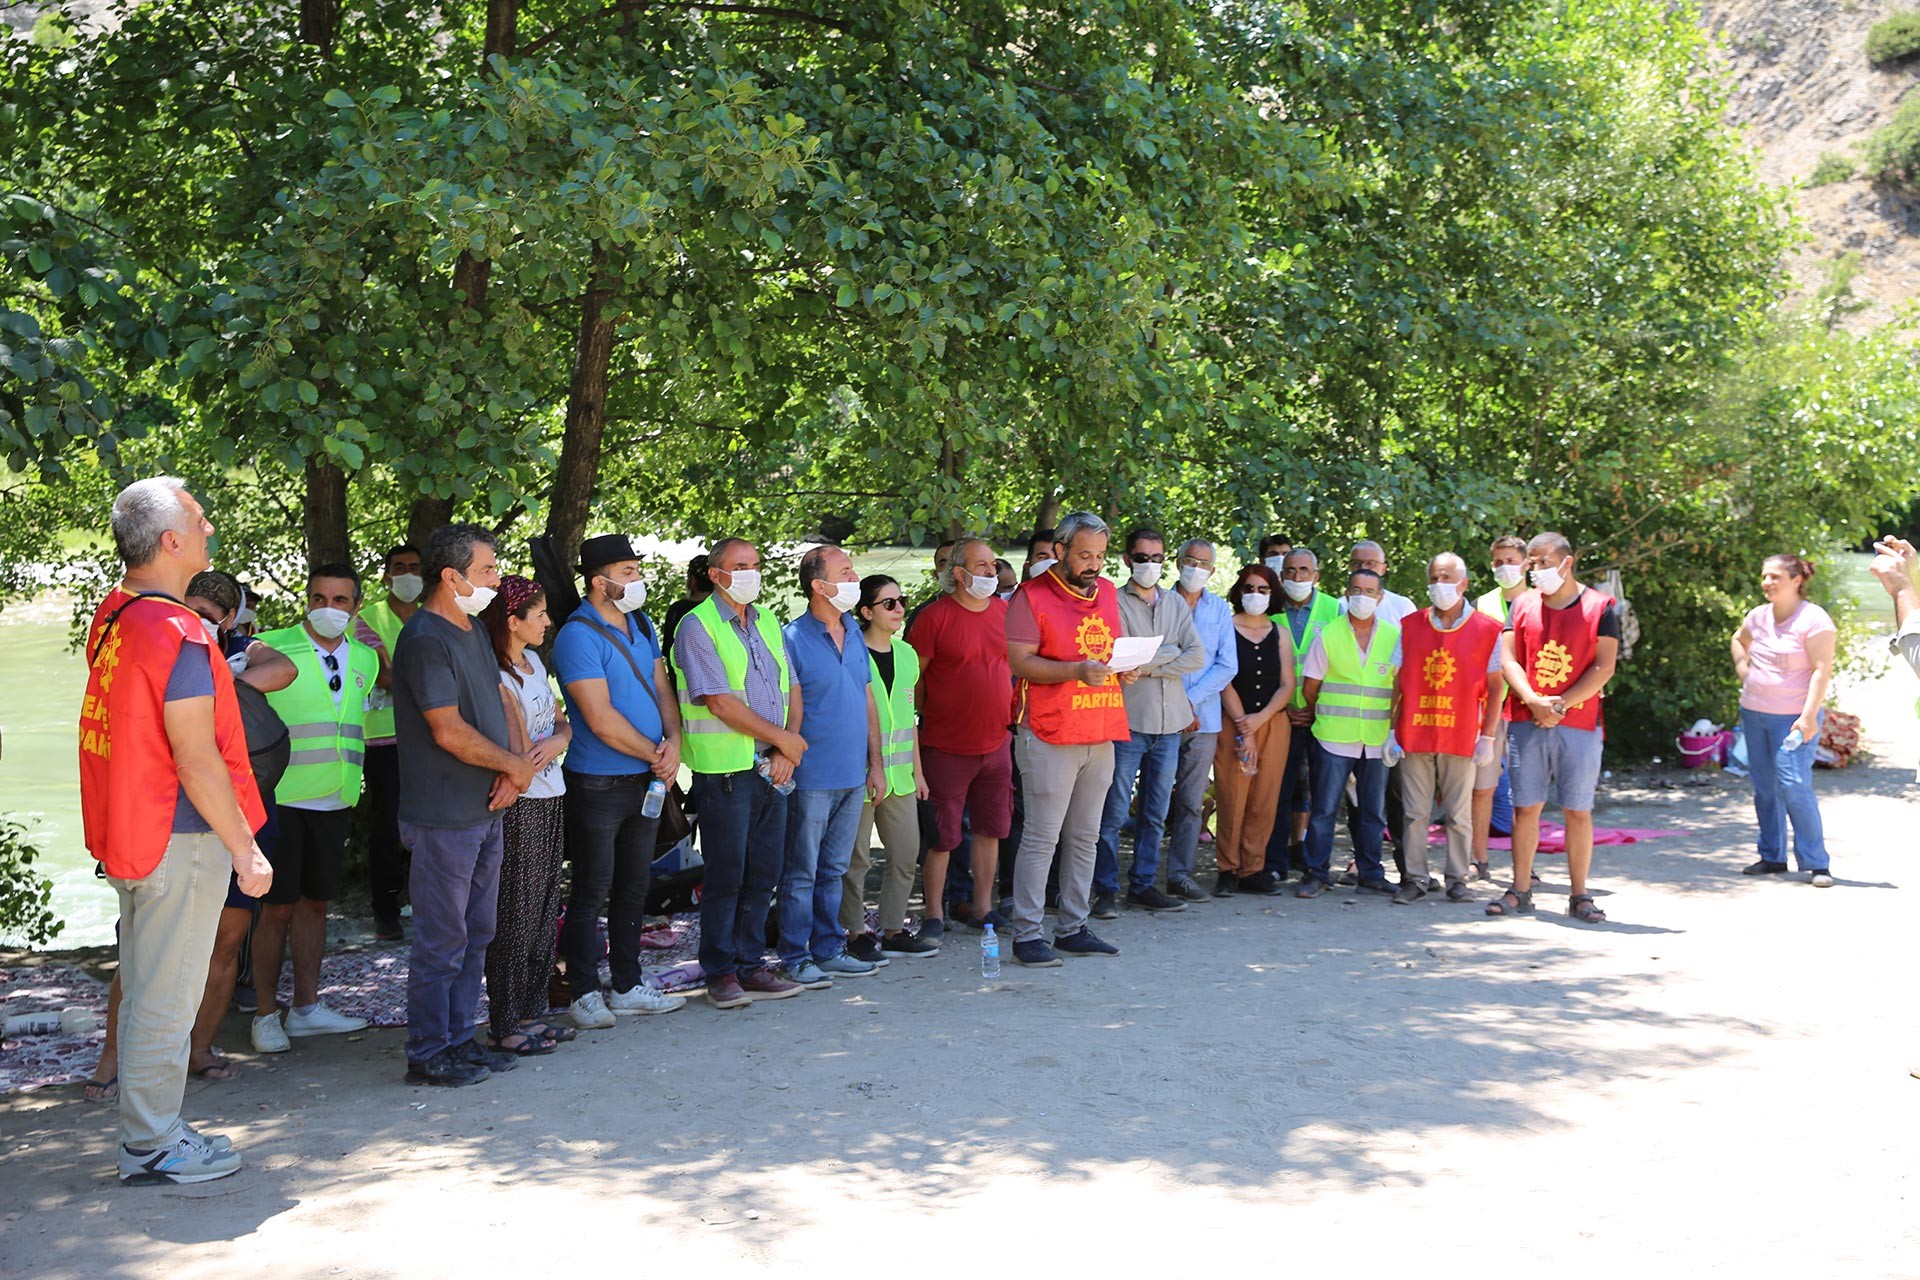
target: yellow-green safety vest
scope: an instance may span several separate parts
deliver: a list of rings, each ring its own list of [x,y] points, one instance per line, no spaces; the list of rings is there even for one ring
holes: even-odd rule
[[[1512,605],[1504,598],[1503,589],[1497,587],[1474,600],[1476,610],[1491,617],[1503,624],[1507,623]]]
[[[358,802],[363,768],[367,695],[376,688],[378,657],[372,649],[346,635],[337,654],[341,659],[342,693],[337,705],[328,684],[329,677],[304,626],[298,625],[258,635],[258,641],[289,657],[300,673],[289,686],[265,695],[288,728],[291,751],[288,767],[274,790],[276,803],[287,804],[338,796],[350,807]]]
[[[389,664],[393,661],[397,640],[404,623],[393,611],[386,598],[363,607],[359,616],[381,638]],[[376,689],[370,696],[370,703],[365,722],[365,733],[369,740],[392,739],[396,734],[392,701],[388,691]]]
[[[1311,648],[1315,638],[1328,624],[1341,616],[1340,604],[1337,599],[1316,588],[1312,596],[1307,625],[1300,641],[1295,646],[1297,658],[1302,659]],[[1291,705],[1296,708],[1305,708],[1304,680],[1298,680],[1294,691]],[[1275,621],[1285,627],[1291,640],[1291,628],[1284,611]]]
[[[1375,620],[1371,647],[1363,660],[1350,619],[1344,616],[1324,627],[1320,638],[1329,663],[1317,697],[1313,734],[1322,742],[1338,744],[1355,743],[1384,748],[1391,728],[1391,705],[1398,670],[1389,659],[1401,633],[1397,625]]]
[[[752,770],[755,762],[754,738],[729,728],[707,708],[689,696],[683,675],[677,682],[685,742],[685,759],[695,773],[717,774]],[[696,621],[709,637],[726,674],[730,694],[746,702],[745,679],[749,664],[746,648],[735,633],[731,620],[720,617],[719,592],[715,592],[686,615],[680,626]],[[782,725],[792,679],[785,658],[785,643],[778,622],[766,608],[754,611],[754,623],[779,672]]]
[[[894,679],[892,690],[888,693],[871,650],[869,657],[880,729],[883,765],[887,779],[889,796],[912,795],[916,790],[913,766],[915,727],[914,690],[919,678],[920,666],[916,651],[904,641],[897,638],[893,641]]]

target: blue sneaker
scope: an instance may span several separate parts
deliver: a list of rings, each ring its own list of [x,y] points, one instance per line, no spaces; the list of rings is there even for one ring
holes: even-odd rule
[[[832,987],[832,979],[823,970],[823,966],[809,959],[785,965],[785,970],[788,980],[808,990],[826,989]]]
[[[1056,950],[1067,955],[1082,956],[1104,955],[1111,956],[1120,954],[1117,947],[1101,939],[1084,925],[1080,930],[1070,935],[1056,936],[1053,945]]]
[[[185,1128],[172,1144],[140,1152],[123,1145],[119,1148],[118,1165],[119,1180],[124,1185],[189,1184],[210,1181],[229,1176],[241,1168],[241,1157],[229,1148],[217,1147],[205,1137]]]
[[[1013,957],[1016,962],[1027,967],[1060,967],[1063,963],[1046,942],[1040,938],[1026,941],[1016,941],[1013,945]]]
[[[849,954],[843,952],[830,958],[817,962],[811,967],[831,977],[856,977],[869,975],[877,971],[878,965],[857,958]]]

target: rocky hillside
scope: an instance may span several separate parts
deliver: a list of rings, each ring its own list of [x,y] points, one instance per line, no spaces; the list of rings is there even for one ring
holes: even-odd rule
[[[1825,156],[1852,163],[1859,145],[1892,117],[1904,94],[1920,83],[1920,60],[1881,71],[1868,64],[1864,50],[1868,29],[1892,12],[1920,7],[1920,0],[1700,0],[1702,22],[1716,37],[1734,84],[1728,110],[1760,154],[1760,172],[1767,181],[1793,188],[1809,239],[1788,264],[1803,290],[1818,289],[1846,254],[1859,255],[1851,291],[1866,305],[1844,321],[1853,329],[1880,324],[1920,292],[1920,200],[1856,177],[1815,186],[1806,185]]]

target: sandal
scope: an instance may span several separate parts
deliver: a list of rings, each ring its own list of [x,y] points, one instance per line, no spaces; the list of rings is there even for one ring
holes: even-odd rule
[[[489,1038],[488,1046],[492,1051],[518,1056],[540,1056],[554,1052],[557,1046],[552,1042],[530,1033],[516,1031],[503,1038]]]
[[[1490,867],[1488,861],[1477,861],[1472,864],[1473,869],[1472,880],[1484,882],[1491,880]]]
[[[85,1083],[83,1091],[84,1102],[93,1103],[107,1103],[116,1101],[118,1096],[117,1075],[105,1081],[90,1077]]]
[[[1532,891],[1521,892],[1509,887],[1498,900],[1487,903],[1485,911],[1488,916],[1509,916],[1533,911]]]
[[[1570,917],[1585,923],[1595,924],[1606,922],[1607,917],[1604,911],[1598,908],[1593,897],[1587,893],[1570,897],[1568,912]]]
[[[577,1031],[572,1028],[536,1020],[518,1025],[516,1031],[555,1043],[571,1042],[577,1038]]]
[[[216,1056],[213,1061],[204,1066],[191,1069],[191,1074],[195,1077],[211,1081],[220,1082],[236,1079],[240,1073],[239,1066],[223,1056]]]

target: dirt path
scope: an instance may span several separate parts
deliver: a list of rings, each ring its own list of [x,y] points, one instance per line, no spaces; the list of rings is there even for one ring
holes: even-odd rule
[[[1839,888],[1740,878],[1751,857],[1748,792],[1730,777],[1617,779],[1599,814],[1603,826],[1691,826],[1690,836],[1602,852],[1599,885],[1616,923],[1595,930],[1568,923],[1556,859],[1539,916],[1503,923],[1443,902],[1232,900],[1167,918],[1123,917],[1109,932],[1126,954],[981,984],[970,943],[793,1001],[722,1015],[703,1007],[601,1033],[484,1086],[447,1094],[403,1087],[400,1032],[312,1045],[189,1095],[189,1117],[242,1147],[249,1169],[206,1188],[124,1191],[111,1184],[111,1114],[79,1104],[77,1088],[0,1102],[0,1276],[508,1275],[627,1263],[640,1272],[803,1263],[833,1273],[903,1268],[1188,1273],[1197,1260],[1261,1259],[1281,1274],[1330,1263],[1349,1275],[1508,1273],[1919,1277],[1920,1040],[1911,921],[1920,744],[1904,670],[1853,688],[1879,756],[1822,782]]]

